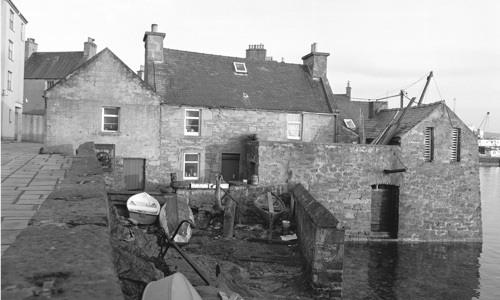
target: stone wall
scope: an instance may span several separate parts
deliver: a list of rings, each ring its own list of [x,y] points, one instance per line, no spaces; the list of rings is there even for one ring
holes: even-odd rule
[[[88,61],[81,67],[46,92],[47,102],[46,118],[47,122],[45,143],[47,147],[63,144],[71,144],[75,147],[87,141],[92,141],[96,144],[115,144],[115,158],[117,165],[122,164],[124,158],[146,158],[146,182],[150,185],[160,184],[163,180],[159,171],[160,141],[159,137],[160,127],[160,98],[131,70],[110,51],[106,49]],[[119,132],[102,132],[103,107],[119,107]]]
[[[450,140],[440,137],[440,132],[444,127],[436,126],[436,161],[432,163],[423,162],[423,149],[418,149],[423,143],[423,133],[411,131],[409,136],[403,140],[402,146],[384,146],[341,144],[325,144],[274,142],[257,142],[249,143],[249,157],[255,162],[260,182],[264,184],[276,184],[286,182],[300,183],[345,226],[346,236],[349,240],[368,240],[371,234],[371,205],[372,185],[382,184],[399,187],[399,220],[397,237],[401,240],[439,240],[455,241],[460,240],[475,241],[482,240],[479,191],[479,180],[476,153],[469,138],[469,132],[463,129],[462,155],[460,162],[450,163],[448,158],[449,144],[438,142]],[[385,174],[383,170],[406,169],[406,172]],[[414,136],[416,140],[411,141],[410,136]]]
[[[200,165],[201,175],[200,182],[215,182],[215,173],[221,173],[222,153],[240,153],[239,179],[247,178],[253,174],[248,174],[244,144],[249,135],[256,134],[258,139],[262,141],[287,141],[287,117],[285,112],[279,112],[244,110],[196,108],[201,110],[202,121],[200,131],[200,136],[184,136],[184,112],[187,107],[176,107],[168,105],[162,105],[161,154],[162,177],[168,177],[169,173],[174,172],[178,174],[178,179],[183,181],[183,153],[199,153],[201,158]],[[323,115],[303,114],[303,141],[308,142],[318,141],[323,142],[333,142],[334,136],[334,115]]]
[[[396,156],[401,154],[397,146],[379,146],[352,144],[325,144],[273,142],[259,142],[254,144],[256,150],[250,153],[250,157],[255,157],[255,152],[258,151],[258,169],[259,179],[262,184],[276,184],[282,182],[295,182],[300,183],[311,193],[313,197],[334,214],[336,218],[344,224],[348,239],[368,239],[371,231],[371,202],[372,184],[385,184],[399,186],[403,178],[402,173],[390,174],[384,174],[383,169],[393,169],[398,167]]]
[[[308,191],[303,186],[299,184],[292,191],[293,196],[296,200],[295,217],[297,225],[297,231],[305,266],[306,274],[316,295],[317,299],[329,299],[342,296],[342,281],[344,249],[344,230],[336,228],[339,222],[327,209],[314,199]]]
[[[102,168],[96,160],[92,143],[88,143],[79,148],[79,155],[74,157],[72,166],[64,179],[48,197],[30,221],[27,228],[22,231],[14,242],[2,256],[2,299],[46,299],[50,298],[65,299],[123,299],[114,264],[109,225],[107,197],[102,176]]]
[[[481,207],[477,139],[471,130],[451,111],[444,104],[440,109],[436,110],[427,118],[407,133],[402,139],[402,160],[408,169],[405,175],[404,187],[400,191],[400,238],[405,239],[446,240],[481,240],[482,234]],[[433,127],[435,135],[434,150],[434,161],[426,162],[423,155],[424,151],[423,139],[426,127]],[[451,150],[451,133],[454,127],[461,129],[460,162],[450,162]]]

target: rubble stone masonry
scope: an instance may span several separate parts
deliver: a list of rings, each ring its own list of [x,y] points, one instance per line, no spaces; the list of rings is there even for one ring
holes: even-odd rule
[[[221,173],[222,153],[240,153],[239,175],[241,179],[246,178],[253,174],[248,174],[245,150],[245,142],[249,135],[255,134],[260,141],[287,141],[287,112],[222,109],[212,109],[196,107],[177,107],[169,105],[161,105],[161,155],[162,177],[167,178],[171,172],[178,174],[178,180],[184,180],[182,176],[184,153],[200,153],[200,182],[215,182],[215,173]],[[333,142],[335,128],[333,115],[323,115],[303,114],[302,142]],[[184,135],[185,109],[201,109],[201,127],[199,136]]]
[[[276,184],[280,182],[300,183],[345,226],[346,240],[369,240],[371,233],[371,203],[372,185],[382,184],[400,187],[398,239],[403,240],[474,241],[478,241],[482,238],[479,189],[479,178],[476,159],[467,157],[469,150],[464,144],[461,162],[451,163],[440,157],[439,147],[445,148],[450,146],[436,144],[436,163],[426,163],[412,156],[421,156],[420,148],[413,150],[397,146],[383,146],[348,144],[320,144],[293,142],[252,142],[249,148],[249,158],[256,163],[260,182],[264,184]],[[404,172],[385,174],[383,170],[408,169]],[[436,129],[437,141],[441,131]]]

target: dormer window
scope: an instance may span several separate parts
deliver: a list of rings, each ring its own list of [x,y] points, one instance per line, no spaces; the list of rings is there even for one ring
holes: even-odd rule
[[[348,128],[353,130],[356,129],[356,126],[352,119],[344,119],[344,121],[343,119],[344,123]]]
[[[234,65],[235,73],[247,74],[247,71],[245,63],[239,62],[234,62],[233,65]]]

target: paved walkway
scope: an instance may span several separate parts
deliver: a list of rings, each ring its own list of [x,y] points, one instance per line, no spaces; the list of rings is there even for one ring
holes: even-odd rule
[[[65,176],[72,163],[73,159],[59,154],[46,154],[38,155],[39,151],[43,144],[35,143],[18,143],[1,141],[1,251],[2,255],[7,248],[14,242],[17,236],[27,225],[29,221],[43,202]]]

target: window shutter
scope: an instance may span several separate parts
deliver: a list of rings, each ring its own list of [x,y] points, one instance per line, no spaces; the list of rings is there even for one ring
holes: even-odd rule
[[[434,128],[431,127],[427,127],[425,131],[425,135],[424,144],[425,144],[424,149],[424,157],[425,161],[429,161],[427,162],[433,161],[434,157]]]
[[[456,128],[454,128],[452,133],[452,137],[451,156],[450,161],[452,162],[456,162],[460,161],[460,136],[461,134],[460,129]]]

